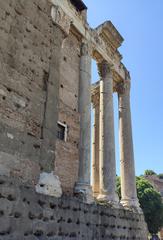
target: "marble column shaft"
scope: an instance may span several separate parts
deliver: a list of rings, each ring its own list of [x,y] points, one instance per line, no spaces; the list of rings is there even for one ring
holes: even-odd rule
[[[93,135],[92,153],[92,187],[93,193],[95,197],[99,194],[99,96],[94,96],[93,106],[94,110],[94,118]]]
[[[132,206],[139,207],[136,188],[135,168],[134,163],[134,153],[133,148],[132,129],[131,119],[130,102],[130,81],[126,80],[124,83],[120,84],[119,91],[118,89],[119,109],[119,130],[120,152],[120,159],[121,181],[121,192],[122,198],[121,203],[125,206]]]
[[[109,65],[106,61],[103,61],[103,62],[99,64],[99,72],[101,76],[100,85],[100,145],[99,153],[100,155],[100,193],[98,197],[99,199],[104,200],[115,203],[119,200],[118,199],[116,193],[116,173],[115,150],[114,127],[114,122],[113,99],[113,79],[111,67]]]
[[[89,49],[87,44],[83,43],[81,47],[80,71],[79,95],[79,102],[80,124],[80,132],[79,153],[79,168],[78,181],[75,187],[76,191],[85,190],[83,191],[88,192],[90,188],[91,190],[90,183],[90,148],[91,134],[90,130],[91,124],[91,57],[89,53]]]

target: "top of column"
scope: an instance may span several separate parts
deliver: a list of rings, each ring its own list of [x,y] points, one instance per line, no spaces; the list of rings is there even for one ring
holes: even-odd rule
[[[92,29],[87,22],[87,8],[82,0],[49,0],[52,4],[52,17],[55,24],[56,24],[64,31],[67,36],[70,30],[75,31],[76,35],[80,40],[90,42],[93,48],[92,56],[97,62],[101,62],[104,58],[110,65],[111,63],[114,67],[114,74],[116,74],[116,78],[120,81],[125,78],[126,69],[124,65],[121,61],[122,57],[118,49],[121,45],[124,39],[120,34],[111,21],[106,21],[102,24],[101,24],[96,28]]]
[[[81,52],[80,50],[81,56],[91,56],[92,54],[92,47],[90,43],[85,41],[86,42],[82,42],[81,47]]]
[[[117,83],[115,87],[116,90],[118,94],[123,95],[128,95],[130,94],[131,84],[130,76],[129,72],[126,72],[126,76],[124,80],[122,81]]]
[[[98,71],[101,79],[104,79],[108,74],[112,72],[113,68],[113,65],[109,63],[105,60],[101,61],[103,62],[98,63]]]
[[[97,82],[93,84],[92,83],[91,94],[91,100],[94,108],[99,105],[100,99],[100,94],[99,85],[99,81]]]

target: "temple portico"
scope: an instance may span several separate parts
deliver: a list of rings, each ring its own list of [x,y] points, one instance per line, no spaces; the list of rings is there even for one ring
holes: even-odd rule
[[[64,4],[62,1],[52,0],[52,9],[51,13],[54,24],[65,33],[65,38],[72,34],[77,38],[79,51],[78,56],[79,63],[78,72],[79,81],[78,90],[78,103],[78,109],[75,110],[79,113],[79,151],[78,174],[75,183],[74,190],[75,194],[83,194],[87,203],[92,203],[93,197],[101,201],[106,201],[114,205],[118,206],[119,200],[116,191],[116,164],[115,153],[114,118],[113,93],[117,92],[119,103],[119,132],[120,154],[121,184],[122,197],[121,204],[127,207],[134,207],[139,208],[136,190],[133,146],[130,107],[130,79],[129,72],[121,61],[122,57],[118,50],[123,41],[123,38],[111,22],[107,21],[93,29],[88,26],[86,22],[86,6],[80,1],[81,5],[74,3],[75,8],[79,8],[81,12],[78,16],[75,10],[69,1],[64,0]],[[100,81],[91,87],[91,60],[94,59],[97,63]],[[91,141],[91,103],[93,104],[94,114],[93,141]],[[92,161],[91,158],[91,142],[93,142],[92,151]],[[92,169],[92,185],[91,182],[91,167]],[[60,67],[58,64],[58,72]]]
[[[133,144],[132,135],[131,117],[130,102],[130,88],[131,82],[130,77],[128,72],[126,72],[126,79],[122,81],[117,82],[112,68],[109,68],[109,65],[105,63],[105,67],[108,66],[109,75],[108,77],[109,85],[106,89],[104,86],[106,80],[103,78],[98,82],[92,85],[92,101],[94,112],[93,146],[92,163],[92,185],[93,193],[94,197],[101,201],[104,200],[114,204],[119,202],[118,198],[116,194],[116,167],[115,154],[114,131],[113,97],[113,93],[117,93],[118,98],[119,112],[119,134],[120,156],[120,165],[121,187],[121,192],[122,198],[120,202],[124,207],[134,207],[139,210],[139,204],[136,191],[135,171],[134,162]],[[104,98],[109,95],[110,92],[110,97],[105,102]],[[105,75],[107,72],[105,70]]]
[[[144,219],[143,212],[139,211],[139,205],[136,191],[130,103],[130,90],[131,82],[129,73],[122,61],[122,56],[118,50],[124,40],[110,20],[92,29],[87,20],[87,7],[83,0],[39,0],[23,1],[11,0],[13,1],[0,1],[0,98],[0,218],[0,240],[36,239],[89,240],[127,240],[132,239],[147,240],[147,227]],[[121,202],[116,193],[116,149],[114,125],[114,94],[118,98],[119,112],[120,165],[121,173]],[[97,82],[92,85],[92,59],[97,63],[98,75]],[[93,124],[93,136],[91,136],[91,128]]]

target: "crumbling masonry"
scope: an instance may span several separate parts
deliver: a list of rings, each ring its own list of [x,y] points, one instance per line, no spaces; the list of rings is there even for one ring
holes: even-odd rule
[[[122,57],[118,50],[124,40],[110,21],[107,21],[95,29],[90,28],[87,22],[87,6],[80,0],[0,0],[0,240],[39,240],[84,240],[121,239],[128,240],[135,239],[143,240],[147,239],[147,231],[143,215],[139,206],[136,189],[130,106],[130,88],[131,82],[129,73],[121,61]],[[119,124],[121,179],[122,199],[120,203],[115,188],[116,169],[115,160],[114,126],[113,109],[113,92],[118,93],[119,107]],[[100,81],[95,84],[91,85],[91,59],[96,60],[99,71]],[[92,155],[92,162],[90,156],[91,101],[94,109],[94,121]],[[91,165],[92,167],[92,182],[91,179]]]

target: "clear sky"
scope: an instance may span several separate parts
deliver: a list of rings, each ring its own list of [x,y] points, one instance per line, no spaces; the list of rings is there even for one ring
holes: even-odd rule
[[[91,27],[96,27],[106,20],[111,20],[125,40],[123,44],[119,49],[123,56],[123,62],[127,67],[131,74],[132,81],[131,96],[132,118],[133,128],[134,148],[135,152],[136,172],[137,175],[143,174],[145,169],[151,169],[158,173],[163,173],[163,72],[163,0],[97,0],[93,1],[89,0],[83,0],[88,7],[88,20]],[[117,172],[119,175],[119,162],[118,139],[118,127],[117,104],[116,96],[114,96],[115,106],[115,126],[116,144]],[[98,78],[97,71],[94,63],[93,65],[93,79],[95,82]]]

